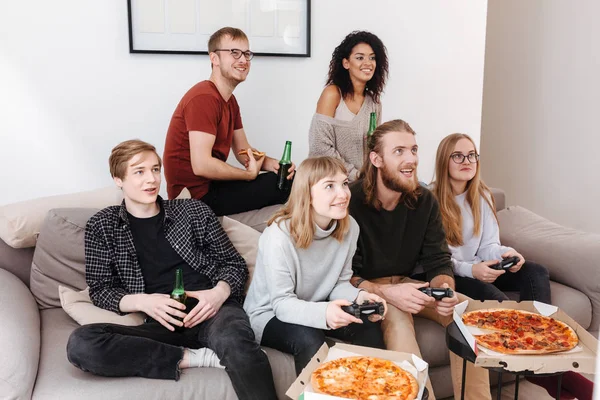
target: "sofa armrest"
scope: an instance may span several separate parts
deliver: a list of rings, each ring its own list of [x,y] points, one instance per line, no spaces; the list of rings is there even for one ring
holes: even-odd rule
[[[37,305],[31,293],[21,280],[6,270],[0,269],[0,327],[0,353],[2,362],[0,362],[0,393],[10,399],[30,399],[36,378],[38,368],[40,349],[40,318]]]
[[[589,331],[597,334],[600,324],[600,235],[579,231],[556,224],[522,207],[512,206],[498,213],[501,243],[514,248],[522,254],[525,258],[545,266],[549,270],[551,279],[582,292],[589,297],[592,307],[592,318]]]
[[[497,188],[490,188],[492,196],[493,196],[495,203],[496,207],[496,211],[501,211],[499,210],[505,209],[506,204],[506,200],[504,199],[506,198],[504,190]]]

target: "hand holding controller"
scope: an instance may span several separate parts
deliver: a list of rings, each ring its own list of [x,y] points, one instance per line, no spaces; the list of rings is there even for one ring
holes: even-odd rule
[[[512,267],[517,264],[520,260],[520,258],[516,256],[512,256],[514,257],[509,257],[505,258],[500,262],[494,265],[490,266],[490,268],[497,270],[506,270]]]
[[[454,291],[450,288],[439,288],[423,287],[418,289],[418,290],[427,295],[434,298],[437,301],[441,300],[444,298],[452,298],[454,295]]]
[[[379,302],[372,303],[366,302],[360,305],[355,302],[350,305],[346,306],[342,306],[341,309],[347,313],[355,317],[360,319],[362,314],[363,315],[369,316],[373,314],[378,314],[383,317],[385,310],[383,303]]]

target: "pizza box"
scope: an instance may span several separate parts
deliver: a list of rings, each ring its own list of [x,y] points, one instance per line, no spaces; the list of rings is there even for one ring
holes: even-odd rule
[[[453,318],[469,345],[474,351],[476,355],[475,365],[483,367],[499,367],[509,371],[518,372],[527,370],[537,373],[551,373],[563,371],[574,371],[582,373],[594,374],[598,347],[598,340],[588,332],[574,320],[558,307],[535,301],[488,301],[466,300],[455,307]],[[474,328],[465,326],[462,320],[462,315],[466,312],[477,310],[499,308],[520,310],[532,312],[547,316],[563,322],[570,326],[577,333],[579,340],[578,346],[570,351],[540,355],[524,355],[502,354],[477,346],[472,332]]]
[[[422,398],[425,385],[428,375],[428,364],[416,355],[407,353],[379,349],[340,343],[337,343],[330,348],[325,344],[320,348],[287,391],[286,395],[292,399],[317,400],[345,400],[339,397],[320,394],[313,392],[310,383],[312,372],[321,364],[328,361],[344,357],[359,356],[364,356],[375,357],[392,361],[412,373],[416,378],[419,385],[419,392],[418,399]]]

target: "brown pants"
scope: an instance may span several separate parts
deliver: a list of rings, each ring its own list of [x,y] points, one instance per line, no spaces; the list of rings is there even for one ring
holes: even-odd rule
[[[385,318],[382,322],[382,328],[387,349],[390,350],[411,353],[421,357],[421,353],[416,340],[413,317],[410,313],[400,310],[388,303],[388,310]],[[488,370],[477,367],[467,361],[465,399],[472,400],[491,400]],[[462,359],[450,351],[450,361],[454,395],[455,400],[460,400],[462,380]],[[440,316],[435,309],[426,307],[417,316],[432,320],[445,327],[453,321],[452,316]],[[423,283],[403,276],[393,276],[371,280],[378,284]],[[430,399],[435,399],[434,393],[429,378],[426,385],[430,394]],[[470,299],[465,296],[457,293],[460,302]]]

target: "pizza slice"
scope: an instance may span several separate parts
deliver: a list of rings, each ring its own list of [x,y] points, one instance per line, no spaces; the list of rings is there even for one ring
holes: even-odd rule
[[[401,368],[392,361],[376,358],[371,358],[365,377],[362,384],[362,392],[361,399],[376,400],[411,400],[416,399],[419,391],[418,383],[412,374]]]
[[[313,371],[311,378],[311,383],[313,390],[317,393],[324,394],[346,398],[359,398],[361,385],[369,364],[369,357],[350,357],[342,358],[330,361],[323,364]]]

